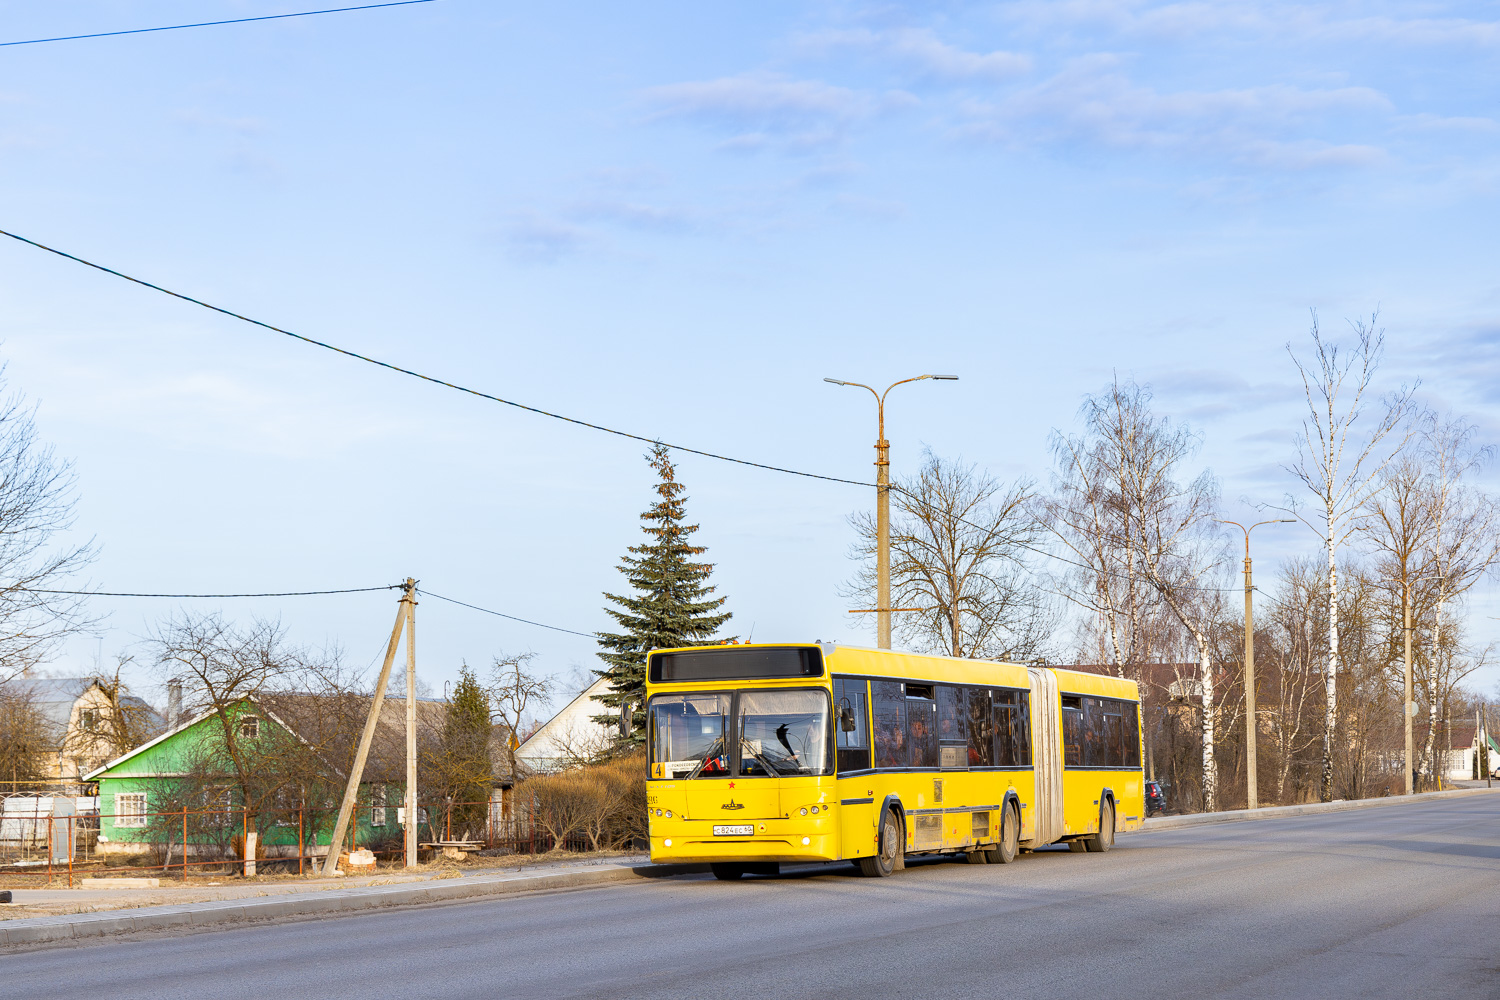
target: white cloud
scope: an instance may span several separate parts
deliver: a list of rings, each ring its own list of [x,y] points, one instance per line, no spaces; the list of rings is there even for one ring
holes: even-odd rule
[[[869,95],[814,80],[794,80],[777,74],[750,73],[712,80],[678,83],[648,89],[643,96],[659,108],[658,116],[688,118],[737,130],[750,130],[773,133],[803,130],[813,123],[846,122],[869,116],[877,110],[878,102]]]
[[[1231,34],[1242,38],[1251,35],[1305,42],[1334,41],[1379,41],[1404,46],[1468,45],[1489,47],[1500,43],[1500,22],[1460,18],[1380,16],[1347,16],[1348,5],[1237,0],[1150,3],[1145,0],[1027,0],[1003,8],[1004,17],[1034,30],[1055,32],[1060,28],[1095,28],[1131,36],[1200,40],[1205,34]],[[1429,5],[1413,5],[1421,15],[1430,12]]]
[[[969,51],[941,40],[929,29],[899,28],[880,31],[865,29],[833,31],[802,37],[799,41],[803,49],[851,48],[875,51],[928,77],[952,81],[975,80],[1008,80],[1032,70],[1033,61],[1029,55],[998,50],[986,53]]]
[[[1164,92],[1134,82],[1118,69],[1118,59],[1098,55],[1079,59],[1049,79],[991,102],[970,101],[965,107],[970,134],[1016,145],[1091,143],[1113,148],[1206,153],[1279,169],[1365,165],[1379,160],[1384,154],[1378,147],[1362,143],[1340,143],[1323,134],[1334,130],[1331,120],[1363,115],[1389,116],[1393,109],[1386,96],[1368,87],[1305,89],[1282,84],[1230,89]]]

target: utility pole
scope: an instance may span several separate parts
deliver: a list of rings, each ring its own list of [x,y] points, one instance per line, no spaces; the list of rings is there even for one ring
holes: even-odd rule
[[[1247,809],[1258,809],[1257,730],[1256,712],[1257,702],[1254,662],[1252,562],[1249,547],[1249,537],[1254,528],[1265,524],[1278,523],[1292,523],[1290,519],[1276,519],[1253,524],[1247,528],[1233,521],[1221,521],[1241,528],[1244,533],[1245,547],[1244,570],[1245,630],[1245,648],[1243,668],[1243,682],[1246,711],[1246,757]]]
[[[882,649],[891,649],[891,612],[896,609],[891,608],[890,585],[889,443],[884,432],[884,403],[886,395],[898,385],[923,380],[958,380],[957,376],[935,375],[928,374],[898,381],[881,393],[864,384],[828,378],[823,381],[838,385],[866,388],[876,397],[878,416],[878,434],[876,444],[876,481],[877,497],[876,514],[877,536],[876,548],[877,574],[877,607],[873,609],[877,614],[877,646]]]
[[[337,870],[338,859],[356,803],[365,765],[384,699],[385,693],[403,629],[410,619],[409,604],[413,599],[415,581],[409,578],[403,585],[403,595],[398,603],[398,609],[382,667],[373,694],[369,711],[350,772],[322,872],[325,877],[333,876]]]
[[[409,597],[406,603],[407,619],[406,656],[406,811],[407,821],[405,829],[405,866],[410,869],[418,864],[417,838],[418,824],[416,747],[415,634],[415,580],[408,578],[406,585]]]

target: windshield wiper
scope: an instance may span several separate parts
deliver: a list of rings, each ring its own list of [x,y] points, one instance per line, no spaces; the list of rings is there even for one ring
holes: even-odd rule
[[[770,762],[768,758],[760,752],[756,750],[749,740],[742,740],[742,754],[747,752],[753,757],[770,773],[779,776],[785,773],[779,768]],[[795,769],[792,773],[796,773]]]
[[[717,758],[716,748],[723,746],[724,740],[724,736],[718,736],[710,745],[700,761],[688,775],[686,780],[696,779],[709,761]]]

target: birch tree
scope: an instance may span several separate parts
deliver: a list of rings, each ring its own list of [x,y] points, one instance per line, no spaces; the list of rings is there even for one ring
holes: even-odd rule
[[[1351,324],[1355,339],[1350,351],[1322,337],[1316,313],[1312,317],[1310,357],[1300,357],[1289,342],[1286,348],[1301,377],[1308,411],[1297,436],[1297,457],[1287,469],[1317,501],[1310,514],[1292,497],[1285,510],[1318,533],[1326,556],[1327,634],[1323,747],[1319,797],[1326,802],[1332,799],[1334,775],[1334,741],[1338,726],[1339,600],[1338,552],[1355,529],[1363,509],[1379,485],[1379,475],[1401,451],[1412,434],[1409,427],[1403,431],[1411,406],[1413,388],[1405,388],[1379,401],[1372,419],[1363,420],[1383,351],[1384,332],[1377,328],[1378,315]]]
[[[1051,442],[1054,466],[1052,495],[1041,500],[1041,520],[1064,550],[1067,569],[1059,575],[1057,591],[1097,620],[1105,636],[1116,676],[1139,678],[1138,664],[1143,653],[1143,605],[1146,599],[1133,546],[1134,537],[1119,499],[1126,494],[1131,439],[1119,435],[1129,430],[1118,421],[1098,420],[1098,402],[1090,396],[1081,407],[1081,415],[1092,431],[1086,436],[1067,436],[1054,431]]]
[[[1457,630],[1448,618],[1449,605],[1463,596],[1479,579],[1494,568],[1500,556],[1500,512],[1493,497],[1469,485],[1465,479],[1482,468],[1492,451],[1476,444],[1477,427],[1463,418],[1428,416],[1423,422],[1420,448],[1429,470],[1427,489],[1431,531],[1426,540],[1436,587],[1432,648],[1428,657],[1428,733],[1422,759],[1432,765],[1444,675],[1453,675]]]
[[[1212,579],[1224,562],[1224,544],[1214,522],[1218,501],[1217,483],[1207,470],[1185,483],[1179,481],[1182,463],[1196,452],[1199,442],[1191,430],[1152,414],[1150,390],[1131,381],[1115,381],[1103,393],[1085,398],[1084,411],[1087,437],[1102,445],[1118,469],[1112,504],[1125,531],[1130,558],[1142,577],[1191,637],[1198,656],[1201,692],[1202,785],[1204,810],[1216,809],[1215,710],[1212,625],[1222,595]]]

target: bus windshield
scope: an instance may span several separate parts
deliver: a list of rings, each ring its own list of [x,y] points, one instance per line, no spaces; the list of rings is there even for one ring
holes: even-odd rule
[[[832,773],[829,745],[829,699],[826,691],[820,690],[772,690],[658,695],[651,700],[648,715],[652,764],[661,766],[662,778],[708,778],[746,776],[822,775]]]
[[[738,692],[738,731],[741,752],[740,773],[747,776],[780,775],[818,775],[831,773],[828,758],[828,734],[829,698],[823,690],[770,690]]]

